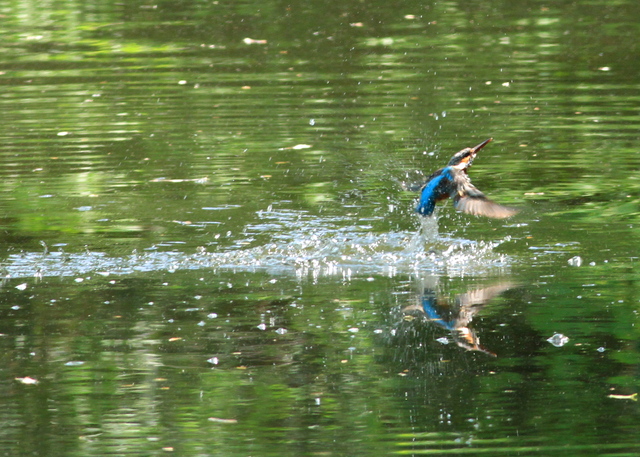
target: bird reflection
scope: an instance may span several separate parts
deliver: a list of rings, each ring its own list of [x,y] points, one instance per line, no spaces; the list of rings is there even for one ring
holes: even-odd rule
[[[472,320],[488,301],[514,286],[508,283],[473,290],[456,296],[451,302],[444,297],[438,295],[435,289],[425,288],[423,294],[417,298],[416,303],[402,309],[404,320],[423,319],[449,331],[452,339],[459,347],[469,351],[479,351],[494,357],[497,355],[481,346],[478,335],[470,325]],[[438,340],[444,342],[448,340]]]

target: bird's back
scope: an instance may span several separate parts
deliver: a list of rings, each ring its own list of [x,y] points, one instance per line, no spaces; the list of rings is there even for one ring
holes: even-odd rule
[[[451,173],[451,167],[445,167],[435,172],[428,178],[424,186],[422,187],[420,200],[415,211],[422,215],[427,216],[431,215],[435,208],[437,201],[448,198],[451,190],[451,184],[453,179]]]

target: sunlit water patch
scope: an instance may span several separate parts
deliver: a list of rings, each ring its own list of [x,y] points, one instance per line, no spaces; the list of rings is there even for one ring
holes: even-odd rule
[[[342,218],[324,218],[297,211],[268,211],[258,213],[258,223],[247,225],[232,246],[211,251],[203,245],[191,253],[176,250],[164,251],[154,247],[119,257],[100,252],[87,251],[79,253],[51,252],[29,252],[10,255],[4,263],[3,268],[5,277],[75,276],[91,274],[122,275],[152,271],[175,271],[185,269],[218,269],[252,271],[263,270],[302,277],[339,276],[348,279],[355,274],[380,274],[392,277],[399,273],[424,272],[454,276],[479,275],[508,268],[511,262],[510,258],[494,250],[508,238],[488,242],[471,240],[438,233],[436,219],[423,219],[417,231],[372,232],[368,226],[353,226]],[[255,241],[263,239],[267,242],[255,245]],[[168,243],[174,247],[181,245]]]

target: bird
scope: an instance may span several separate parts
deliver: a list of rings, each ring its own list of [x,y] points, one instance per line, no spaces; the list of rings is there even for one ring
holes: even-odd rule
[[[479,150],[494,139],[490,138],[471,148],[465,148],[453,155],[447,165],[430,175],[420,189],[421,195],[415,211],[423,216],[432,216],[437,202],[451,197],[456,210],[473,215],[501,219],[510,217],[516,214],[518,210],[501,205],[491,200],[471,183],[468,173],[468,169],[472,164]]]
[[[479,351],[495,357],[497,355],[480,345],[480,340],[475,331],[470,325],[472,320],[485,304],[500,294],[510,289],[516,285],[509,283],[503,283],[480,289],[471,290],[465,293],[457,295],[452,300],[438,293],[435,289],[425,288],[422,294],[418,296],[415,304],[407,306],[402,310],[405,317],[422,315],[430,322],[449,331],[453,339],[458,346],[469,351]]]

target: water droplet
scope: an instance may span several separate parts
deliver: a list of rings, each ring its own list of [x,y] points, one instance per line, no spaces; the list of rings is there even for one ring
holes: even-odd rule
[[[571,266],[581,267],[583,261],[581,257],[579,256],[575,256],[568,260],[568,264]]]

